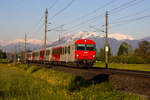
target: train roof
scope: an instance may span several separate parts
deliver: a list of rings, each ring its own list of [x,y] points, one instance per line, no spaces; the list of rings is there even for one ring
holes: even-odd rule
[[[75,43],[76,44],[94,44],[96,43],[92,40],[88,39],[79,39],[75,41],[71,41],[65,44],[55,46],[47,47],[46,50],[49,49],[53,48],[57,48],[65,46],[67,46],[71,45]],[[37,50],[29,52],[27,53],[40,52],[38,51],[43,51],[45,49],[41,49]]]
[[[94,44],[96,43],[92,40],[88,39],[78,39],[80,40],[76,40],[75,43],[76,44]]]

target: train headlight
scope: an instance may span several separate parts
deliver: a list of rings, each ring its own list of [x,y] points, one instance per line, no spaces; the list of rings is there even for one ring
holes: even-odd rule
[[[76,56],[79,57],[78,53]]]
[[[95,56],[96,55],[93,55],[93,59]]]

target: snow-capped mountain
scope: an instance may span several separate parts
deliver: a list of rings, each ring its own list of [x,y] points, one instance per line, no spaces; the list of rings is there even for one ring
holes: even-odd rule
[[[134,40],[134,38],[132,36],[123,34],[116,33],[114,34],[109,34],[108,36],[109,38],[113,38],[117,40]]]
[[[148,37],[146,37],[140,40],[145,40],[150,42],[150,36]]]
[[[105,36],[101,34],[94,32],[81,32],[83,31],[80,32],[76,34],[66,34],[60,38],[62,39],[62,38],[69,41],[71,40],[82,39],[97,38],[104,38]],[[108,37],[113,39],[120,40],[134,40],[134,38],[132,36],[123,34],[116,33],[114,34],[109,34]]]
[[[100,39],[104,42],[102,43],[106,42],[104,41],[105,37],[104,35],[94,32],[81,32],[83,31],[80,32],[76,34],[72,34],[68,33],[69,34],[64,34],[64,35],[60,37],[60,39],[55,40],[57,41],[52,42],[50,46],[54,46],[55,45],[69,43],[77,40],[78,39],[91,39],[97,41],[95,40]],[[119,41],[126,40],[134,40],[134,38],[132,36],[123,34],[115,33],[117,34],[110,34],[107,36],[111,39],[114,39]]]
[[[93,32],[78,32],[80,33],[73,34],[67,33],[69,34],[64,34],[63,36],[59,36],[61,37],[55,40],[57,41],[50,42],[46,42],[48,43],[48,47],[51,46],[61,45],[70,43],[79,39],[90,39],[96,42],[96,47],[99,52],[100,47],[101,48],[104,48],[105,42],[105,35],[99,33]],[[111,52],[115,55],[117,54],[118,50],[119,47],[122,42],[125,41],[132,46],[133,49],[137,48],[138,46],[139,41],[143,40],[147,40],[150,41],[150,37],[145,38],[137,40],[135,40],[132,36],[124,34],[116,33],[114,34],[109,34],[108,37],[109,44],[111,48]],[[8,42],[0,40],[0,47],[3,47],[3,51],[4,50],[8,52],[16,51],[17,47],[21,50],[24,50],[24,40],[22,39],[18,39],[16,40],[10,41]],[[43,41],[36,39],[28,39],[27,44],[27,48],[31,50],[36,50],[42,48]]]
[[[55,41],[50,44],[49,46],[53,46],[66,44],[77,40],[80,39],[91,39],[95,41],[96,43],[96,47],[98,51],[100,48],[104,48],[105,42],[105,36],[101,34],[94,32],[80,32],[76,34],[65,34]],[[108,36],[109,40],[109,44],[111,48],[111,52],[115,55],[117,54],[118,50],[119,47],[122,42],[125,41],[130,44],[132,44],[130,45],[134,48],[137,48],[138,46],[138,44],[139,40],[135,40],[132,36],[124,34],[114,33],[116,34],[109,34]]]
[[[22,39],[15,39],[17,40],[10,41],[6,41],[0,40],[0,48],[1,46],[0,50],[2,47],[4,51],[9,52],[15,52],[24,50],[24,42],[26,42]],[[42,47],[43,42],[44,41],[40,40],[34,38],[30,38],[32,39],[28,39],[27,42],[27,49],[30,50],[35,50],[43,48]],[[50,44],[52,42],[47,41],[47,44]]]
[[[24,43],[26,41],[22,39],[15,39],[17,40],[7,41],[0,40],[0,44],[3,46],[6,46],[11,44]],[[28,39],[27,42],[28,43],[30,44],[41,45],[44,43],[42,42],[44,41],[33,38],[30,38],[32,39]],[[47,41],[48,44],[51,42]]]

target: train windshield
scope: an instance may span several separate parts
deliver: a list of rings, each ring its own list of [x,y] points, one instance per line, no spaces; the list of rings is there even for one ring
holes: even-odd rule
[[[76,44],[76,50],[84,50],[91,51],[95,51],[95,45],[93,44]]]
[[[86,44],[86,50],[89,51],[94,51],[95,49],[95,45],[93,44]]]
[[[76,50],[85,50],[85,44],[77,44],[76,46]]]

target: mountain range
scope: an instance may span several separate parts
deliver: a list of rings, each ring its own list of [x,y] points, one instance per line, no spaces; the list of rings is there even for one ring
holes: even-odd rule
[[[47,42],[47,47],[59,45],[61,45],[75,41],[79,39],[90,39],[96,42],[96,47],[98,51],[100,48],[104,48],[105,40],[105,36],[99,33],[93,32],[82,32],[82,31],[75,34],[65,34],[57,39],[56,41],[51,42]],[[116,33],[112,34],[110,34],[108,35],[109,39],[108,38],[112,54],[115,55],[117,54],[118,50],[119,47],[122,42],[124,41],[131,45],[133,49],[137,48],[138,47],[138,43],[143,40],[145,40],[150,41],[150,37],[146,37],[141,39],[134,39],[132,36],[124,34]],[[6,41],[0,40],[0,47],[3,48],[4,51],[9,52],[16,52],[24,49],[24,40],[22,39],[19,39],[11,41]],[[37,50],[42,48],[43,41],[42,40],[34,39],[28,39],[27,44],[27,48],[30,50]]]

